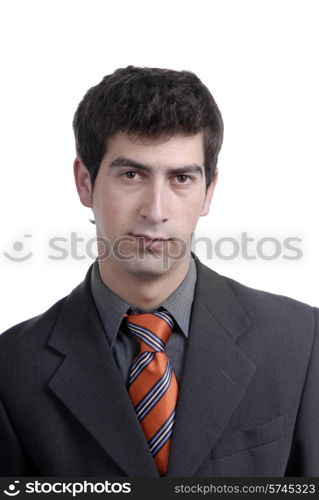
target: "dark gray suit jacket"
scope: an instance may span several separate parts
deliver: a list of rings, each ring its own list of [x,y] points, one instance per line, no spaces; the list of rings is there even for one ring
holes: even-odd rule
[[[173,436],[167,477],[196,477],[319,476],[319,379],[318,310],[294,300],[251,289],[212,271],[197,261],[198,276],[190,326],[190,335]],[[107,476],[156,477],[157,473],[119,370],[113,357],[91,295],[89,270],[87,277],[71,294],[57,303],[45,313],[12,328],[0,336],[0,476]]]

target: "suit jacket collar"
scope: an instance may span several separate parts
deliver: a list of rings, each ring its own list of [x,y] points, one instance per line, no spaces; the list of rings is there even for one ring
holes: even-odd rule
[[[190,334],[174,429],[167,475],[173,477],[193,475],[218,438],[241,399],[254,370],[254,365],[238,347],[236,341],[250,325],[250,321],[224,277],[219,275],[203,265],[196,259],[198,275],[190,325]],[[120,373],[107,340],[92,297],[90,287],[90,269],[84,282],[67,297],[49,340],[49,345],[65,357],[59,369],[52,377],[49,387],[129,477],[158,477],[155,466]]]

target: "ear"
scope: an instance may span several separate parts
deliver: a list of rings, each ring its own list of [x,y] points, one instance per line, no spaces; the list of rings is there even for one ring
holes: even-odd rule
[[[92,197],[93,189],[89,172],[79,157],[77,157],[74,162],[73,168],[74,172],[74,176],[77,190],[81,202],[84,206],[88,207],[92,207]]]
[[[206,191],[206,194],[204,204],[201,212],[201,216],[206,216],[209,212],[210,206],[215,188],[218,178],[218,169],[216,168],[213,179]]]

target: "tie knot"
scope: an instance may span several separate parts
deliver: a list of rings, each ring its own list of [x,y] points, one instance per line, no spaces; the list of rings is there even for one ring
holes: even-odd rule
[[[158,311],[154,313],[130,314],[125,314],[128,329],[135,337],[140,344],[142,350],[160,352],[164,351],[166,343],[167,343],[174,327],[174,322],[171,316],[165,311]]]

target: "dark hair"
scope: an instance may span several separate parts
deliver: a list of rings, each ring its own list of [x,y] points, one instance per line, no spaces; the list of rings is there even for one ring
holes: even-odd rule
[[[168,138],[178,134],[194,134],[202,131],[204,136],[204,145],[206,186],[210,184],[213,178],[223,137],[223,122],[221,114],[211,94],[207,88],[194,73],[186,71],[177,71],[165,69],[129,66],[125,68],[117,69],[114,73],[105,76],[99,84],[89,89],[80,103],[74,116],[73,124],[77,153],[90,173],[92,184],[94,184],[100,165],[107,148],[107,141],[118,132],[124,132],[130,134],[157,138],[159,137]]]

